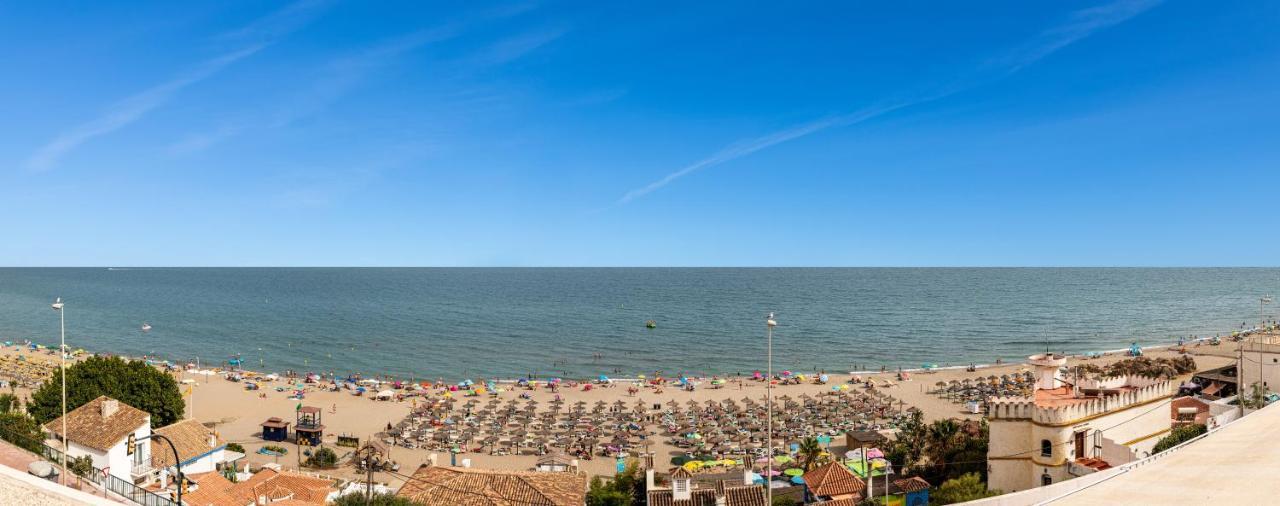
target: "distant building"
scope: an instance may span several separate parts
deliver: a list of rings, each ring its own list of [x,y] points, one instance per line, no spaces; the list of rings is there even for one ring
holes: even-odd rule
[[[805,495],[807,502],[815,504],[825,504],[829,503],[853,505],[862,500],[868,490],[866,484],[862,479],[840,462],[831,462],[803,474],[802,478],[805,484]]]
[[[1238,391],[1238,372],[1236,363],[1226,366],[1198,372],[1194,374],[1190,381],[1194,383],[1200,387],[1199,395],[1214,400],[1224,398],[1234,398]]]
[[[1241,343],[1242,350],[1241,354],[1243,358],[1237,380],[1243,394],[1248,395],[1253,386],[1260,383],[1266,391],[1280,391],[1280,346],[1280,336],[1274,335],[1255,335]]]
[[[1061,376],[1061,369],[1066,363],[1065,357],[1047,354],[1031,356],[1029,362],[1036,370],[1036,385],[1032,397],[992,398],[987,401],[987,416],[990,426],[988,488],[1008,492],[1023,490],[1058,482],[1146,457],[1159,438],[1171,429],[1170,407],[1175,385],[1170,382],[1138,377],[1078,379],[1074,385]]]
[[[279,471],[265,467],[245,481],[232,483],[219,473],[215,472],[187,475],[188,487],[183,496],[185,506],[322,506],[338,495],[333,481],[299,473]]]
[[[585,502],[587,483],[586,475],[579,473],[483,470],[458,467],[423,465],[409,478],[396,495],[426,506],[488,505],[501,506],[582,506]]]
[[[557,451],[553,451],[539,457],[536,462],[535,469],[541,472],[577,472],[578,461],[569,457],[562,452]]]
[[[749,468],[744,468],[740,479],[724,479],[729,475],[719,475],[710,483],[699,483],[689,471],[681,467],[671,469],[669,475],[670,487],[658,487],[656,481],[656,472],[653,461],[653,454],[643,456],[641,467],[645,470],[646,488],[646,505],[651,506],[768,506],[764,486],[754,483],[754,477]]]
[[[1195,424],[1204,425],[1210,429],[1219,427],[1238,418],[1240,410],[1238,405],[1232,404],[1235,398],[1212,399],[1201,396],[1182,396],[1172,400],[1170,407],[1171,426],[1175,428]]]

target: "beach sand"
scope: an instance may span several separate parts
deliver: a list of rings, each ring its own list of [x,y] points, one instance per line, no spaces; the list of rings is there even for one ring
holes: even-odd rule
[[[290,454],[280,457],[269,457],[255,452],[267,443],[259,438],[261,422],[274,415],[292,423],[299,400],[288,398],[290,391],[277,392],[274,387],[286,385],[284,381],[264,382],[261,391],[246,391],[243,383],[229,381],[218,375],[184,372],[176,374],[180,381],[190,380],[192,395],[188,397],[186,415],[214,428],[224,439],[242,444],[246,449],[247,461],[255,468],[265,463],[276,462],[288,468],[297,467],[298,449],[293,443],[276,443],[288,449]],[[313,390],[307,393],[303,405],[322,407],[326,443],[342,457],[353,449],[333,446],[337,434],[350,434],[365,439],[402,420],[414,406],[411,401],[378,401],[366,396],[354,396],[346,391],[334,392]],[[898,382],[894,372],[860,375],[882,383],[887,380],[895,384],[881,389],[909,406],[920,409],[927,420],[950,418],[977,419],[982,415],[968,413],[963,406],[927,393],[938,382],[1015,372],[1027,366],[1019,362],[995,366],[981,367],[973,373],[961,368],[912,373],[909,380]],[[740,399],[745,396],[762,399],[765,394],[764,383],[751,381],[732,382],[719,389],[700,387],[692,393],[668,386],[661,395],[646,387],[633,397],[628,395],[627,383],[617,382],[614,387],[589,390],[562,388],[559,392],[567,407],[580,400],[591,404],[623,400],[630,406],[641,400],[648,404],[656,403]],[[1221,346],[1189,345],[1186,350],[1196,358],[1198,369],[1208,369],[1234,363],[1236,344],[1225,340]],[[491,456],[486,453],[468,453],[458,454],[458,459],[470,459],[472,467],[518,470],[533,469],[537,456]],[[774,394],[794,397],[806,393],[813,395],[830,391],[832,386],[847,382],[852,375],[829,373],[830,381],[825,385],[806,384],[778,386]],[[427,459],[432,450],[393,447],[390,458],[401,465],[400,473],[409,474]],[[606,457],[580,462],[581,469],[592,475],[613,475],[614,460]],[[22,354],[30,361],[56,362],[55,355],[5,347],[0,355]],[[684,453],[667,444],[665,437],[659,436],[654,447],[660,467],[670,456]],[[1086,363],[1105,364],[1126,358],[1123,353],[1113,353],[1098,358],[1070,357],[1069,364]],[[351,465],[321,472],[334,477],[364,479]],[[544,410],[556,394],[544,389],[529,392]],[[403,480],[391,473],[377,473],[374,480],[398,487]],[[1178,353],[1170,349],[1148,349],[1144,353],[1150,357],[1173,357]],[[503,401],[518,397],[524,390],[508,389],[498,395]],[[449,464],[450,454],[437,451],[439,463]],[[833,450],[843,451],[843,441],[833,441]],[[20,397],[27,395],[26,389],[18,389]]]

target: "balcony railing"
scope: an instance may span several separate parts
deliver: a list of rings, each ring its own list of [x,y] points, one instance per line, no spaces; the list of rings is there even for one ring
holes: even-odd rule
[[[133,464],[131,468],[131,477],[135,478],[135,479],[146,475],[152,472],[154,468],[153,468],[148,459],[142,463],[138,464]]]

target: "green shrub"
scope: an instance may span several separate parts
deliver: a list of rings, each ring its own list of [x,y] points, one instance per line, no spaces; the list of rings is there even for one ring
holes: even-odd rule
[[[332,468],[336,466],[337,460],[337,455],[333,450],[326,447],[319,447],[313,451],[311,456],[306,461],[306,465],[310,467],[319,468]]]
[[[1207,432],[1207,426],[1199,424],[1192,424],[1179,427],[1172,430],[1169,435],[1158,441],[1152,450],[1152,454],[1159,453]]]

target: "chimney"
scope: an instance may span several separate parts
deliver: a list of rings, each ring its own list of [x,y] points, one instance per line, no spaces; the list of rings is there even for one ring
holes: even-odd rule
[[[470,468],[471,466],[471,461],[468,457],[467,459],[463,459],[461,462],[463,468]]]
[[[437,464],[438,455],[436,453],[432,453],[428,455],[427,460],[430,466],[436,466]]]
[[[210,435],[209,433],[209,440],[208,438],[210,448],[216,448],[217,446],[217,439],[216,435],[211,433]]]
[[[102,418],[108,418],[117,412],[119,408],[118,400],[107,398],[100,405],[100,410]]]
[[[742,476],[743,485],[753,485],[754,483],[753,471],[749,465],[744,465]]]
[[[572,459],[570,462],[570,472],[576,472],[579,466],[579,462],[578,459]]]
[[[655,488],[655,473],[654,469],[650,468],[645,470],[646,488],[646,492]]]

